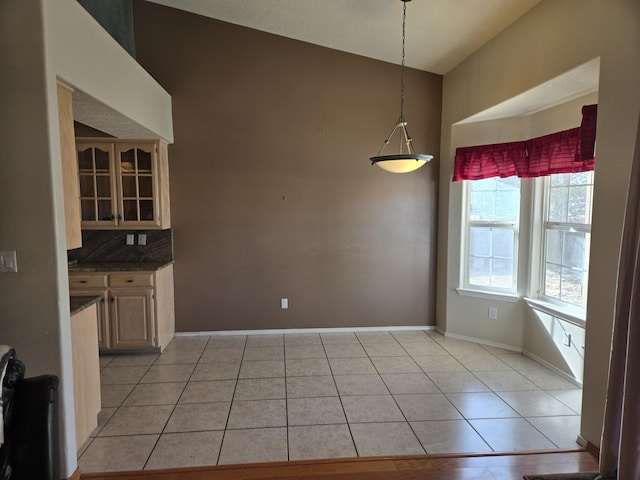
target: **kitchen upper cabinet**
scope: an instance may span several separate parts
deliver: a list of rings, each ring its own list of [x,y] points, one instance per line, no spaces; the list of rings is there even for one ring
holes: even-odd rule
[[[86,229],[165,229],[170,227],[167,143],[160,141],[143,141],[78,138],[76,143],[82,218],[82,227]]]
[[[78,179],[78,165],[77,167],[73,118],[72,95],[73,89],[59,82],[57,88],[61,157],[64,199],[67,250],[78,248],[82,246],[81,228],[80,197]]]

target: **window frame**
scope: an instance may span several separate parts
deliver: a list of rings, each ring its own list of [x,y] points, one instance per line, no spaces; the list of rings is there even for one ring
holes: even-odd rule
[[[591,239],[594,187],[594,171],[585,172],[590,175],[590,183],[586,184],[590,186],[589,203],[586,212],[589,218],[589,223],[559,222],[548,221],[551,186],[551,176],[540,177],[542,196],[539,247],[539,261],[537,279],[532,275],[532,284],[537,286],[537,298],[544,302],[566,309],[582,313],[586,312],[586,306],[588,299],[588,290],[591,244]],[[547,245],[548,241],[547,236],[547,231],[567,231],[585,234],[585,265],[582,271],[586,273],[583,279],[583,290],[587,293],[583,295],[583,305],[577,305],[546,294],[546,285]],[[553,175],[573,175],[570,173],[561,173]]]
[[[517,295],[519,281],[520,241],[519,237],[520,233],[521,212],[523,193],[523,184],[522,179],[519,179],[520,185],[518,190],[519,194],[517,214],[517,219],[513,221],[472,220],[470,211],[471,205],[471,182],[477,182],[483,180],[463,180],[463,208],[464,208],[462,233],[463,237],[462,244],[465,246],[461,249],[464,253],[461,264],[462,289],[490,294],[496,294]],[[502,287],[487,285],[480,285],[472,283],[470,279],[471,267],[471,231],[473,227],[509,229],[513,231],[512,283],[511,287]],[[502,258],[492,256],[490,258]]]

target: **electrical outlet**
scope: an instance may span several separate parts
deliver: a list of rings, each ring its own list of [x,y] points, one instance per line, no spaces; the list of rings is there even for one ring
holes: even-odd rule
[[[569,347],[570,345],[571,347],[571,335],[570,333],[565,331],[564,333],[563,340],[564,345]]]
[[[147,243],[147,235],[145,234],[138,234],[138,236],[137,240],[138,240],[137,244],[140,245],[146,245]]]
[[[17,259],[15,251],[5,251],[0,253],[0,272],[5,273],[17,273]]]
[[[288,298],[281,298],[281,309],[288,309]]]
[[[488,318],[492,320],[497,320],[498,310],[496,307],[489,307],[488,314]]]

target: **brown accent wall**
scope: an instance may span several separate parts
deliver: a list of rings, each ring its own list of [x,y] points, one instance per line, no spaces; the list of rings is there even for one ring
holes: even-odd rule
[[[175,255],[175,291],[177,331],[374,326],[435,325],[435,270],[438,178],[442,76],[411,69],[407,70],[405,114],[418,151],[435,154],[435,160],[415,173],[395,176],[369,164],[368,158],[376,153],[398,117],[400,67],[136,0],[134,7],[137,59],[172,96],[175,142],[170,148],[170,176]],[[289,298],[289,310],[280,310],[281,297]]]

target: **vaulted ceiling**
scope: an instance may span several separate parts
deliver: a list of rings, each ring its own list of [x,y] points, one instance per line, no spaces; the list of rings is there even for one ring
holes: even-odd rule
[[[160,4],[290,38],[393,63],[401,63],[402,0],[148,0]],[[409,0],[407,4],[406,64],[411,67],[439,74],[445,74],[472,53],[506,28],[541,0]]]

